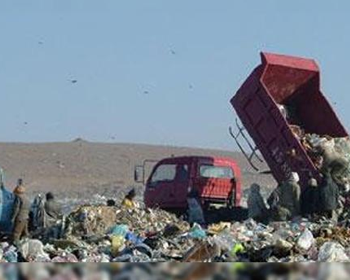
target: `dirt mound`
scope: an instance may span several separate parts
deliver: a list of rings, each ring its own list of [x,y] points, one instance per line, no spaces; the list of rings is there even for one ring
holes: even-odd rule
[[[267,175],[258,175],[252,172],[246,160],[241,153],[216,150],[208,150],[202,149],[130,144],[119,144],[93,143],[77,137],[73,142],[63,143],[43,143],[33,144],[11,143],[0,143],[0,165],[5,171],[6,186],[10,189],[14,188],[17,178],[23,178],[28,190],[33,193],[51,190],[63,196],[69,195],[89,197],[97,193],[108,195],[116,190],[116,187],[129,187],[135,185],[133,178],[135,165],[141,163],[146,159],[154,159],[158,160],[164,157],[187,155],[211,155],[232,157],[238,161],[243,171],[243,182],[246,187],[257,181],[266,186],[274,185],[273,179]]]

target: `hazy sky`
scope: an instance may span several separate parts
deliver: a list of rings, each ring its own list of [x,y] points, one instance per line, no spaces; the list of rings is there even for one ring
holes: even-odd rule
[[[2,0],[0,6],[1,41],[0,46],[0,90],[1,104],[0,141],[40,142],[45,141],[70,141],[78,136],[91,141],[114,142],[130,142],[234,149],[234,145],[227,132],[229,125],[234,122],[235,116],[229,100],[247,76],[260,61],[259,52],[266,51],[312,57],[318,61],[322,71],[322,87],[329,100],[337,103],[335,107],[345,126],[349,128],[350,85],[349,81],[350,53],[350,1],[263,1],[149,0],[129,1],[79,0],[6,1]]]

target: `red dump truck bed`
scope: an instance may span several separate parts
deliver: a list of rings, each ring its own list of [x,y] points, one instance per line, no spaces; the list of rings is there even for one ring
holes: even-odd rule
[[[328,135],[332,137],[346,137],[348,134],[320,89],[320,72],[315,60],[267,53],[261,53],[262,62],[250,75],[232,99],[231,103],[244,126],[260,151],[276,180],[281,182],[288,178],[292,170],[298,173],[304,186],[311,175],[319,179],[319,172],[299,140],[292,131],[290,125],[296,125],[302,127],[306,133],[314,133],[320,135]],[[293,118],[287,120],[281,111],[279,105],[283,105],[293,109]],[[296,153],[292,157],[290,152],[294,149]]]

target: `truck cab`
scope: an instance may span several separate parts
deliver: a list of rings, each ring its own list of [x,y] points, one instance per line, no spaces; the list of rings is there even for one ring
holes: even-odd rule
[[[203,205],[207,206],[212,203],[225,204],[232,207],[236,207],[240,206],[241,196],[241,172],[236,162],[230,158],[214,157],[188,156],[184,157],[174,157],[166,158],[157,162],[151,172],[149,177],[146,182],[145,187],[144,200],[147,207],[155,208],[183,210],[187,209],[187,196],[190,190],[195,189],[199,192],[200,199]]]

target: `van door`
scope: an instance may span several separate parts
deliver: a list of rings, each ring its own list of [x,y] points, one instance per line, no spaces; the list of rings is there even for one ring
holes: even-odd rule
[[[145,198],[147,204],[153,207],[157,207],[157,206],[162,208],[167,207],[171,198],[171,193],[173,192],[173,188],[176,175],[177,168],[176,164],[169,163],[165,163],[157,166],[153,172],[147,185],[146,193]]]
[[[184,163],[165,163],[158,166],[155,170],[151,176],[150,180],[147,185],[146,196],[146,201],[147,205],[152,205],[152,207],[158,206],[162,208],[185,207],[186,205],[187,190],[189,183],[190,174],[189,165]]]
[[[199,163],[198,169],[198,173],[199,177],[198,180],[199,184],[198,184],[201,195],[205,200],[223,202],[230,198],[229,197],[233,189],[232,180],[235,176],[234,171],[230,165],[227,165],[218,163],[201,162],[203,163]]]

